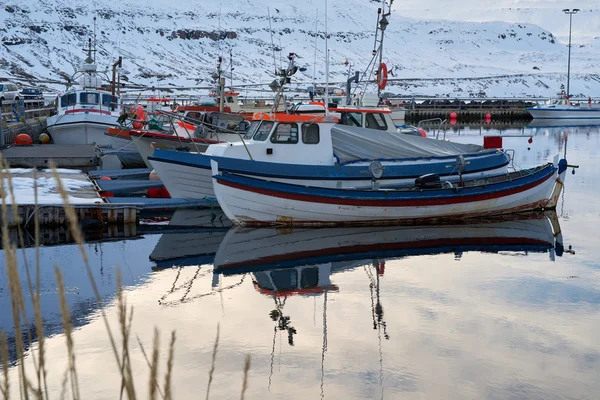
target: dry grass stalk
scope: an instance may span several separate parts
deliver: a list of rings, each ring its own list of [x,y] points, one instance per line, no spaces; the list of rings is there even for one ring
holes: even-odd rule
[[[34,311],[34,317],[37,336],[39,340],[38,350],[38,354],[41,359],[39,366],[36,359],[35,352],[32,352],[32,357],[37,379],[37,387],[33,387],[30,382],[26,380],[23,384],[27,388],[32,388],[32,392],[39,398],[43,398],[43,393],[47,393],[47,386],[45,381],[46,375],[44,355],[44,347],[43,322],[41,316],[40,295],[39,290],[40,286],[39,281],[39,228],[36,234],[36,274],[38,278],[36,281],[36,290],[34,291],[28,262],[26,256],[23,231],[19,223],[17,229],[19,243],[22,250],[23,258],[29,291]],[[18,213],[17,202],[14,194],[12,176],[10,172],[9,165],[5,163],[0,154],[0,178],[3,182],[2,189],[4,190],[5,177],[11,198],[13,220],[18,222]],[[21,315],[24,321],[25,331],[29,344],[32,345],[33,341],[25,311],[24,300],[21,305]],[[37,171],[34,170],[33,175],[34,187],[35,207],[34,212],[37,218]],[[3,220],[3,229],[8,230],[8,222],[6,218],[7,212]],[[42,389],[42,378],[44,383],[44,389]]]
[[[2,240],[6,264],[7,279],[9,284],[9,289],[15,334],[15,343],[17,352],[17,356],[20,361],[18,370],[19,374],[20,390],[20,397],[27,400],[29,397],[27,389],[27,377],[24,364],[24,347],[21,326],[21,317],[25,310],[23,297],[20,285],[17,266],[16,251],[13,247],[10,242],[8,231],[8,207],[6,202],[5,177],[5,172],[9,172],[4,162],[4,160],[0,159],[0,178],[2,189],[1,197],[2,205]],[[10,181],[10,175],[7,179]],[[9,181],[9,187],[12,185]]]
[[[41,305],[40,290],[41,286],[40,263],[40,234],[39,219],[38,198],[37,171],[35,169],[33,174],[34,180],[34,199],[35,203],[34,216],[35,259],[35,291],[32,290],[32,299],[34,312],[34,316],[36,328],[36,334],[38,341],[38,353],[39,365],[37,369],[38,387],[38,397],[43,398],[42,392],[46,394],[46,398],[48,398],[47,379],[47,373],[45,363],[45,340],[43,322],[41,311]]]
[[[57,182],[57,188],[63,202],[63,207],[68,220],[71,233],[79,248],[88,276],[90,282],[95,295],[97,304],[104,323],[115,358],[118,366],[122,369],[122,362],[119,355],[114,337],[103,306],[103,302],[101,297],[91,269],[86,251],[85,251],[83,235],[79,226],[77,216],[69,201],[68,194],[63,185],[58,172],[53,161],[50,161],[49,165]]]
[[[154,332],[154,336],[152,358],[150,369],[149,391],[150,395],[149,396],[151,400],[155,400],[157,396],[158,382],[157,375],[158,377],[158,370],[159,348],[159,332],[155,327]]]
[[[80,399],[79,389],[75,359],[74,345],[72,335],[72,329],[70,313],[67,305],[62,274],[59,268],[55,266],[55,273],[59,294],[60,308],[65,336],[67,344],[69,372],[69,374],[71,385],[71,391],[74,399]]]
[[[245,393],[247,389],[248,381],[248,373],[250,369],[251,357],[248,353],[245,358],[244,366],[244,370],[243,383],[241,395],[241,400],[244,400]]]
[[[152,363],[150,360],[140,339],[136,334],[136,339],[141,350],[143,356],[149,369],[152,370]],[[160,395],[160,397],[164,399],[165,397],[164,393],[162,391],[158,382],[157,380],[156,385],[156,389]],[[155,330],[158,334],[158,332],[155,327]]]
[[[122,346],[121,369],[122,381],[121,394],[125,388],[129,399],[132,400],[136,398],[130,359],[129,352],[129,340],[131,329],[133,310],[128,314],[126,301],[123,295],[122,286],[122,280],[120,270],[117,273],[117,293],[119,316],[119,325],[121,330],[122,340]]]
[[[215,371],[216,357],[218,350],[219,339],[220,333],[220,324],[218,324],[217,327],[217,333],[213,349],[211,365],[211,368],[209,372],[209,379],[207,387],[206,400],[208,400],[209,399],[210,389],[212,383],[214,371]]]
[[[170,344],[169,347],[169,355],[167,365],[167,372],[165,376],[165,382],[164,386],[165,390],[165,394],[164,396],[165,400],[172,400],[172,387],[171,383],[173,366],[174,354],[174,348],[176,339],[176,335],[175,331],[172,331]]]
[[[2,332],[0,332],[0,352],[2,365],[3,377],[3,381],[0,387],[0,393],[2,393],[3,399],[8,400],[10,396],[9,393],[10,386],[9,383],[8,375],[9,355],[7,339],[6,335]]]

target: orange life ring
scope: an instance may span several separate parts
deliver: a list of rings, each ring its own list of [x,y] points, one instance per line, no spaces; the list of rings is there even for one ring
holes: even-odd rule
[[[388,71],[387,66],[385,63],[381,63],[379,70],[378,68],[377,76],[377,80],[379,89],[382,90],[386,87],[387,82],[388,78]]]

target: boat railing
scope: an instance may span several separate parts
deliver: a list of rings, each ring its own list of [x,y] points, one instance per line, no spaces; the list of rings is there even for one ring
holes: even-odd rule
[[[417,128],[422,128],[422,124],[429,123],[438,123],[437,128],[438,129],[434,129],[433,135],[439,140],[439,135],[444,125],[447,121],[440,118],[433,118],[431,119],[427,119],[419,121],[417,125]],[[444,128],[443,132],[443,136],[442,140],[446,140],[445,139],[446,132]]]
[[[236,134],[238,135],[250,159],[254,160],[244,140],[245,131],[243,132],[226,128],[220,127],[198,119],[188,117],[175,113],[164,111],[160,111],[159,114],[167,115],[170,119],[170,124],[173,131],[175,132],[175,127],[172,120],[178,120],[182,122],[188,122],[200,126],[208,128],[212,130],[211,134],[215,135],[217,141],[221,142],[219,136],[219,132],[223,133]],[[185,123],[184,123],[183,127],[188,137],[193,144],[197,152],[200,153],[200,152],[193,137]],[[201,140],[204,138],[194,138]]]

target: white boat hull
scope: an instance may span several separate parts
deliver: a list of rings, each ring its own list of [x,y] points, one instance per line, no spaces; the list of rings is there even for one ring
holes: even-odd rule
[[[290,196],[285,197],[273,194],[222,183],[213,178],[213,185],[216,197],[222,209],[230,220],[237,225],[299,225],[348,224],[385,224],[402,222],[409,223],[442,219],[458,219],[482,216],[486,216],[555,207],[558,196],[555,186],[562,185],[554,175],[534,187],[523,191],[494,198],[439,205],[410,206],[372,206],[352,205],[332,198],[330,202],[298,200]],[[216,163],[214,162],[216,175]]]
[[[191,199],[215,198],[215,194],[213,189],[212,178],[210,171],[183,165],[152,160],[151,164],[159,176],[172,198]]]
[[[87,114],[81,113],[75,113],[49,117],[47,121],[47,129],[51,136],[55,144],[95,144],[103,146],[111,145],[115,148],[116,144],[111,138],[105,135],[107,129],[118,125],[117,120],[117,116],[91,113]]]
[[[534,119],[552,119],[575,120],[600,120],[600,108],[590,108],[586,106],[581,107],[559,108],[560,107],[553,108],[549,107],[529,108],[528,110]]]

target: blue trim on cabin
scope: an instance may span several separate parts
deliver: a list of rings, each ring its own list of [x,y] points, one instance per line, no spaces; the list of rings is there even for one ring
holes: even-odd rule
[[[341,199],[368,201],[372,200],[389,201],[418,200],[418,201],[448,199],[490,194],[518,188],[546,180],[557,171],[557,167],[548,164],[532,174],[498,183],[493,183],[479,186],[448,189],[437,189],[417,190],[412,188],[403,190],[373,190],[351,189],[333,189],[298,185],[275,182],[226,173],[214,176],[217,180],[257,189],[267,192],[275,192],[314,197],[314,198]]]
[[[156,149],[149,160],[181,165],[207,170],[211,169],[210,161],[212,159],[218,162],[220,170],[226,172],[252,175],[267,178],[272,178],[306,180],[371,180],[369,165],[311,165],[276,163],[265,161],[247,160],[227,157],[211,156],[202,154]],[[428,162],[426,166],[422,164],[402,165],[389,165],[384,167],[384,173],[381,181],[396,179],[415,179],[424,174],[433,173],[437,174],[441,177],[453,176],[457,175],[455,156],[430,158],[424,160],[435,160],[440,162]],[[506,153],[493,150],[492,151],[466,155],[465,158],[468,163],[464,174],[483,172],[507,166],[510,162],[509,157]]]

